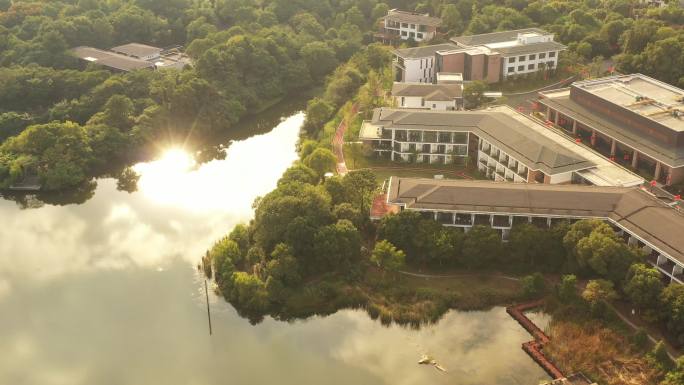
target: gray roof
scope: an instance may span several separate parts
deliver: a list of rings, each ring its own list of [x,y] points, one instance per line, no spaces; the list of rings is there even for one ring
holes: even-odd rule
[[[427,14],[422,14],[413,12],[397,10],[397,9],[388,10],[388,14],[384,18],[399,22],[422,25],[432,26],[436,27],[440,25],[443,21],[439,18],[430,16]]]
[[[520,45],[508,47],[503,47],[492,49],[495,51],[500,53],[505,56],[514,55],[522,55],[554,51],[561,51],[566,48],[564,45],[554,41],[549,42],[533,43],[532,44]]]
[[[130,57],[116,53],[102,50],[96,48],[81,46],[72,49],[72,53],[79,58],[83,60],[117,70],[124,71],[130,71],[140,69],[149,69],[154,68],[154,64],[150,62]]]
[[[441,84],[419,83],[408,83],[394,82],[391,92],[393,96],[402,97],[421,97],[428,101],[451,101],[462,96],[462,86],[459,84]]]
[[[164,49],[156,47],[138,43],[131,43],[123,45],[117,46],[110,49],[111,51],[123,54],[128,56],[137,57],[139,58],[161,53]]]
[[[586,169],[596,165],[581,155],[542,135],[535,135],[531,126],[540,124],[529,118],[519,119],[519,114],[509,107],[501,106],[490,110],[468,111],[431,111],[381,108],[376,110],[373,117],[372,124],[388,128],[415,130],[470,132],[485,139],[526,165],[530,170],[542,170],[546,175],[551,175]]]
[[[610,219],[666,254],[684,264],[684,238],[680,235],[684,226],[684,215],[639,188],[603,187],[580,185],[558,185],[493,182],[487,181],[443,180],[392,177],[388,194],[388,203],[403,204],[410,209],[440,210],[528,215],[577,218],[595,218]]]
[[[469,47],[484,46],[490,44],[502,43],[516,40],[519,34],[532,33],[542,35],[552,35],[548,32],[537,28],[526,28],[517,30],[498,32],[467,36],[454,37],[450,40],[461,46]],[[541,52],[560,51],[566,48],[564,45],[554,41],[542,42],[508,46],[496,47],[488,47],[493,51],[498,52],[506,56],[531,54]]]
[[[507,41],[516,40],[519,34],[524,33],[536,33],[542,35],[547,35],[551,33],[538,28],[526,28],[524,29],[496,32],[474,35],[454,37],[451,40],[459,44],[467,46],[473,46],[497,43],[505,42]]]
[[[393,52],[398,56],[405,58],[417,58],[434,57],[437,51],[450,50],[456,49],[458,48],[455,44],[451,43],[445,43],[441,44],[431,45],[411,48],[398,49]]]
[[[621,125],[602,115],[590,110],[574,101],[570,98],[569,89],[553,91],[542,93],[543,97],[539,99],[539,103],[547,106],[574,120],[576,120],[585,127],[592,128],[606,135],[615,139],[619,142],[636,149],[640,152],[665,164],[674,167],[679,167],[684,166],[684,148],[678,148],[674,145],[670,146],[666,146],[661,142],[653,140],[653,137],[645,133],[629,130],[625,130]]]

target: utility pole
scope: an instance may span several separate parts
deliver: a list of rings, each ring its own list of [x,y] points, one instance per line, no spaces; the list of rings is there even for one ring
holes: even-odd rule
[[[205,286],[205,293],[207,308],[208,321],[209,329],[209,334],[211,337],[212,333],[212,325],[211,321],[210,308],[208,294],[208,288],[207,281],[206,279],[204,280]]]

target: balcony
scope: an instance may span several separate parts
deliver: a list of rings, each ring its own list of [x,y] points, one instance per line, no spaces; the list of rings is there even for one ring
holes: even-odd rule
[[[509,228],[510,226],[510,220],[508,216],[496,215],[494,215],[493,218],[492,223],[492,227],[503,228]]]
[[[457,225],[466,226],[471,226],[473,223],[471,214],[456,214],[454,223]]]

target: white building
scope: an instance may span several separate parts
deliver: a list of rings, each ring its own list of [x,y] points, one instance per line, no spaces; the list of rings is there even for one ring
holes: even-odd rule
[[[437,27],[441,26],[441,19],[426,14],[392,9],[388,13],[382,20],[381,28],[379,33],[375,35],[377,39],[387,43],[398,41],[411,39],[417,42],[429,40],[435,37]]]
[[[590,184],[602,186],[636,186],[645,182],[642,178],[613,163],[559,134],[547,129],[537,121],[506,106],[498,106],[487,110],[471,111],[437,111],[382,108],[375,110],[372,121],[364,121],[360,133],[360,140],[368,144],[378,157],[400,162],[440,164],[464,164],[470,161],[475,161],[481,173],[491,179],[497,181],[555,184]]]
[[[607,222],[629,245],[643,250],[647,261],[659,270],[671,283],[684,284],[684,239],[681,235],[681,230],[684,226],[684,214],[639,187],[604,187],[580,185],[562,185],[499,183],[484,181],[444,180],[392,177],[388,185],[387,204],[392,212],[403,210],[417,211],[427,218],[435,219],[443,225],[462,229],[466,232],[476,225],[488,226],[498,231],[504,240],[508,239],[511,229],[518,224],[528,223],[544,228],[551,227],[560,222],[587,219],[598,219]]]
[[[557,68],[559,53],[567,47],[555,41],[553,34],[537,28],[524,29],[467,36],[456,37],[451,39],[460,49],[453,52],[456,57],[466,54],[471,50],[478,48],[487,52],[489,56],[499,56],[497,64],[501,73],[499,78],[505,78],[510,76],[530,73],[546,69]],[[452,64],[447,63],[440,71],[457,72],[463,72],[459,67],[468,65],[461,60],[453,60]],[[494,71],[490,67],[489,72]]]
[[[451,84],[410,83],[409,83],[394,82],[391,93],[394,99],[396,106],[406,108],[440,110],[461,110],[463,107],[462,90],[462,84],[455,83]]]
[[[399,82],[417,83],[433,83],[436,78],[435,63],[436,65],[436,52],[442,50],[456,49],[455,45],[451,43],[439,44],[412,48],[398,49],[393,52],[394,56],[393,67],[395,74],[395,80]]]

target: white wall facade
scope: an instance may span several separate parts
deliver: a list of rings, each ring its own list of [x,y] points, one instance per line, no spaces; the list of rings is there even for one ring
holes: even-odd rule
[[[427,26],[423,26],[419,24],[403,23],[404,22],[393,21],[386,17],[385,22],[385,29],[398,31],[398,37],[402,40],[406,40],[413,38],[416,42],[420,42],[425,40],[429,40],[433,38],[436,33],[428,30]]]
[[[434,57],[415,58],[404,58],[398,61],[400,69],[403,61],[403,67],[404,75],[402,79],[403,82],[433,83],[435,76],[434,70],[435,61]]]
[[[435,110],[455,110],[457,107],[456,100],[450,101],[427,101],[422,97],[409,97],[395,96],[395,102],[397,106],[404,108],[426,109]]]
[[[558,63],[558,57],[561,51],[547,51],[543,52],[539,52],[520,55],[503,56],[502,59],[503,66],[502,73],[504,78],[510,76],[532,73],[540,70],[540,63],[544,69],[552,68],[556,68]]]

